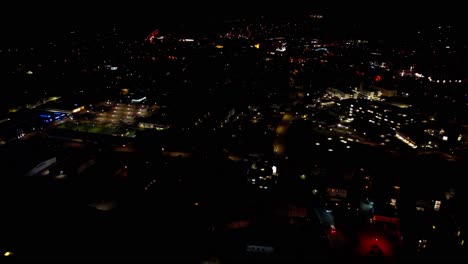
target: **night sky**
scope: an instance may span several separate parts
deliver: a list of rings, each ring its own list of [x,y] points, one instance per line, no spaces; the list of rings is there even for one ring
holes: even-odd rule
[[[56,35],[71,28],[96,29],[110,27],[116,25],[134,33],[145,32],[162,24],[168,26],[176,27],[182,24],[188,24],[195,27],[208,28],[226,19],[245,18],[255,18],[263,15],[270,17],[278,18],[300,14],[315,13],[322,13],[331,19],[329,23],[333,24],[335,30],[345,29],[355,24],[360,24],[359,30],[371,35],[387,37],[398,36],[411,32],[408,28],[441,23],[450,23],[466,28],[463,18],[463,7],[458,4],[448,4],[444,1],[445,6],[437,5],[426,5],[401,1],[368,2],[346,1],[328,1],[324,2],[312,1],[305,3],[297,1],[289,1],[276,5],[262,1],[255,2],[241,1],[206,2],[194,1],[174,1],[162,4],[158,1],[132,1],[128,3],[118,3],[114,1],[67,1],[66,3],[22,1],[21,3],[5,3],[0,14],[0,30],[3,34],[2,43],[20,43],[26,40],[32,41]]]

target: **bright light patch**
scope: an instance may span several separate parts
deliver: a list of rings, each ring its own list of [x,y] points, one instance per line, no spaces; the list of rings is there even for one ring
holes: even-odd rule
[[[72,113],[75,113],[79,112],[84,109],[84,107],[80,107],[75,109],[74,110],[73,108]]]

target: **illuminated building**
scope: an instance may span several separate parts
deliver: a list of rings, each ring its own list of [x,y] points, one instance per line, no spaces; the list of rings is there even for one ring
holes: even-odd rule
[[[68,115],[80,112],[84,110],[85,108],[83,104],[66,101],[54,101],[45,104],[38,108],[36,109],[38,109],[45,112],[56,113],[63,113],[67,115]]]
[[[344,199],[346,199],[347,195],[348,194],[346,189],[338,188],[327,188],[326,191],[331,202],[332,201],[340,201]]]
[[[359,89],[358,93],[360,98],[364,99],[373,100],[380,100],[382,93],[380,90],[372,89]]]
[[[43,111],[38,114],[40,120],[45,123],[51,123],[55,121],[60,120],[66,117],[67,115],[66,113],[57,111],[58,112],[49,112]],[[77,111],[73,113],[76,113],[80,111]]]
[[[149,117],[144,118],[138,123],[138,127],[146,129],[154,129],[159,131],[164,130],[165,130],[171,127],[171,125],[169,122],[169,120],[167,112],[163,110],[160,110],[156,113],[155,113]]]
[[[167,125],[157,124],[142,122],[141,121],[138,125],[138,127],[146,129],[164,130],[168,129],[170,127]]]
[[[254,186],[258,187],[260,189],[267,190],[277,183],[279,174],[277,166],[271,165],[269,161],[259,158],[250,157],[252,158],[251,165],[247,171],[248,178],[248,182]]]
[[[339,89],[330,87],[330,88],[327,89],[327,94],[328,94],[333,97],[335,97],[341,100],[350,99],[357,99],[357,93],[354,91],[350,89]]]
[[[390,97],[394,97],[398,95],[398,93],[396,89],[385,88],[380,86],[374,86],[373,88],[381,92],[381,96]]]
[[[408,136],[400,131],[396,131],[395,137],[403,142],[409,146],[415,149],[418,147],[418,146],[414,140],[413,140]]]
[[[393,105],[378,101],[358,100],[346,100],[338,103],[339,114],[345,117],[354,118],[378,126],[382,126],[394,131],[415,123],[416,123],[416,117],[406,108],[400,108]]]

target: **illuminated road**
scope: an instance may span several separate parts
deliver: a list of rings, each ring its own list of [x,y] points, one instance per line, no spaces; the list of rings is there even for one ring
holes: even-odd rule
[[[123,178],[127,178],[128,176],[128,171],[127,166],[124,166],[122,167],[113,174],[113,177]]]
[[[276,131],[276,136],[274,140],[273,147],[274,153],[277,159],[282,159],[284,154],[285,148],[284,136],[286,132],[294,118],[292,114],[289,113],[285,113],[282,118],[275,131]]]
[[[460,160],[460,157],[453,155],[451,155],[447,153],[441,151],[435,150],[431,150],[429,151],[424,151],[418,152],[417,156],[418,155],[438,155],[448,161],[456,161]]]
[[[233,161],[240,161],[241,159],[241,157],[237,155],[233,154],[229,154],[228,156],[228,160],[229,159]]]
[[[161,153],[165,156],[176,157],[184,158],[188,158],[192,157],[192,154],[187,152],[170,151],[164,151]]]
[[[357,143],[373,147],[380,147],[383,145],[373,142],[372,142],[365,138],[356,134],[357,133],[349,133],[350,131],[341,128],[335,127],[330,131],[331,130],[315,130],[319,133],[321,133],[327,136],[340,136],[353,139],[355,143]]]
[[[133,147],[127,146],[114,146],[112,150],[116,152],[134,152],[137,150]]]

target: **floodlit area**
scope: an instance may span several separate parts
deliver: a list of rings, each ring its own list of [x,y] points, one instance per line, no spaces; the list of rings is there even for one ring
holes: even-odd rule
[[[123,123],[128,125],[132,125],[136,123],[136,118],[141,117],[143,118],[149,116],[148,107],[144,105],[123,104],[117,103],[107,111],[102,110],[101,112],[96,112],[96,117],[95,122],[103,124],[112,124]]]
[[[97,134],[101,134],[117,136],[126,137],[135,137],[137,129],[129,128],[125,128],[124,126],[111,124],[89,123],[81,123],[70,121],[65,123],[63,123],[56,127],[59,129],[70,130],[80,132],[90,133]]]
[[[95,118],[88,120],[81,118],[63,123],[57,126],[58,129],[70,130],[88,133],[109,135],[123,137],[135,137],[138,130],[140,130],[137,125],[137,119],[148,117],[150,114],[148,105],[142,105],[115,103],[110,107],[104,109],[93,111],[88,111],[88,113],[93,114]],[[111,104],[110,101],[107,105]]]

